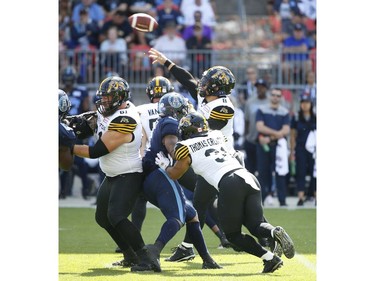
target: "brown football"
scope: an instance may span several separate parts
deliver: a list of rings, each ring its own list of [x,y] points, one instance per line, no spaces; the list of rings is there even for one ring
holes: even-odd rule
[[[158,22],[151,16],[145,13],[135,13],[129,17],[129,22],[132,27],[133,28],[139,31],[146,32],[151,32],[158,28]]]

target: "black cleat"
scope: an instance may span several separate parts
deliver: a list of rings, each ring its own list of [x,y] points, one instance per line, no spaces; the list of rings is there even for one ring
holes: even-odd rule
[[[270,237],[269,239],[268,237],[270,251],[279,257],[283,257],[282,256],[283,253],[281,244],[276,241],[275,239]]]
[[[131,267],[131,272],[142,272],[146,271],[161,272],[161,268],[149,263],[141,263]]]
[[[274,256],[271,260],[267,261],[268,260],[263,260],[264,267],[262,273],[271,273],[278,269],[283,265],[283,261],[276,255],[274,255]]]
[[[289,259],[293,258],[295,254],[295,250],[293,241],[292,240],[283,228],[279,226],[276,226],[273,233],[274,234],[274,238],[276,243],[281,245],[284,255]]]
[[[187,248],[182,245],[178,245],[178,247],[174,248],[172,248],[172,251],[174,251],[173,255],[168,258],[165,259],[165,261],[174,262],[179,262],[193,260],[195,257],[194,249],[192,248]]]
[[[118,246],[115,250],[115,253],[123,253],[123,252]]]
[[[219,265],[213,260],[209,260],[211,261],[204,261],[202,267],[202,269],[220,269],[223,267]]]
[[[112,263],[112,266],[119,266],[126,267],[130,267],[134,266],[139,263],[139,260],[135,259],[123,259],[123,260]]]

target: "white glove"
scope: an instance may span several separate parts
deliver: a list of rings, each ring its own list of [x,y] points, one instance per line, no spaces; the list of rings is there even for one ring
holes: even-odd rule
[[[163,152],[159,152],[158,154],[157,152],[157,155],[155,159],[155,164],[159,165],[158,166],[164,170],[166,170],[167,167],[170,166],[170,162],[169,158],[166,157]]]

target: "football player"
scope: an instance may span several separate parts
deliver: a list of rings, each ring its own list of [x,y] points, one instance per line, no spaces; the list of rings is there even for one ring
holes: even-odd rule
[[[158,110],[158,102],[163,95],[167,93],[171,92],[175,89],[168,79],[162,76],[156,76],[150,80],[146,89],[146,93],[150,101],[150,103],[143,104],[136,107],[140,115],[143,131],[141,150],[141,155],[144,156],[144,151],[149,145],[149,141],[151,137],[151,132],[154,126],[156,121],[159,117]],[[134,206],[133,210],[131,214],[131,219],[134,225],[141,231],[142,225],[144,221],[146,214],[146,210],[147,202],[142,193],[137,200]],[[114,251],[121,254],[122,251],[119,246]],[[112,265],[121,265],[126,261],[122,261],[119,263],[115,263]]]
[[[158,104],[158,111],[161,118],[157,121],[156,126],[152,132],[152,136],[149,147],[146,151],[143,161],[143,170],[145,174],[145,179],[143,185],[144,195],[148,201],[159,208],[167,220],[162,225],[160,232],[153,245],[148,245],[151,252],[159,258],[162,250],[165,246],[186,223],[186,230],[203,261],[202,269],[211,269],[222,268],[212,258],[209,253],[206,246],[195,209],[187,202],[182,188],[176,180],[172,181],[163,170],[158,167],[155,163],[156,154],[161,150],[166,154],[173,155],[174,147],[178,140],[178,119],[187,114],[188,110],[188,101],[180,94],[172,92],[164,95],[160,100]],[[142,271],[145,269],[140,265],[132,267],[132,271]]]
[[[232,72],[227,68],[223,66],[215,66],[210,68],[203,72],[201,79],[197,81],[192,74],[174,63],[163,54],[152,47],[149,51],[149,57],[153,59],[153,63],[157,62],[165,66],[173,75],[189,92],[193,99],[197,101],[197,111],[206,117],[209,124],[212,129],[221,130],[226,138],[226,145],[229,152],[239,158],[239,162],[243,162],[243,158],[240,152],[234,150],[233,129],[234,107],[228,96],[235,85],[235,78]],[[202,177],[198,175],[194,193],[194,197],[193,204],[197,211],[201,226],[203,229],[207,210],[217,195],[217,191]],[[191,243],[186,235],[183,242],[184,248],[180,245],[176,248],[176,252],[167,260],[174,261],[179,261],[179,257],[186,255],[186,251],[190,251]]]
[[[90,109],[90,101],[88,92],[86,88],[82,86],[76,85],[78,76],[76,70],[73,66],[66,66],[62,71],[61,76],[61,80],[63,84],[60,88],[65,91],[68,96],[71,103],[71,108],[68,115],[77,115],[86,112]],[[76,175],[80,177],[82,182],[82,188],[81,193],[83,198],[87,200],[91,190],[90,181],[88,174],[89,167],[85,160],[79,157],[75,157],[74,162],[74,166],[78,169],[73,169],[69,171],[62,172],[60,178],[62,183],[64,183],[61,190],[60,197],[63,198],[68,195],[71,195],[72,191],[73,180],[69,180]],[[82,144],[85,142],[77,136],[76,144]],[[71,184],[65,184],[65,182],[71,182]]]
[[[186,170],[192,167],[195,173],[205,178],[218,192],[218,207],[219,219],[228,240],[246,252],[262,259],[264,264],[262,273],[268,273],[273,272],[282,266],[283,262],[279,257],[283,253],[289,259],[293,257],[295,253],[294,245],[292,240],[283,228],[279,226],[275,227],[263,220],[263,211],[260,187],[258,180],[239,163],[230,153],[226,144],[225,136],[218,130],[209,131],[209,125],[204,116],[196,112],[191,112],[180,120],[178,127],[182,140],[176,144],[174,153],[176,161],[172,166],[169,159],[164,154],[165,150],[158,153],[155,162],[171,179],[176,180],[182,176]],[[278,255],[265,249],[251,236],[240,232],[243,224],[252,235],[259,237],[273,237],[279,246]]]
[[[149,254],[140,232],[128,218],[141,191],[143,182],[142,163],[140,152],[142,129],[140,118],[135,105],[130,102],[130,92],[128,82],[120,77],[115,76],[106,78],[102,81],[96,94],[99,98],[96,102],[97,112],[97,126],[95,133],[97,140],[93,146],[83,145],[74,145],[73,152],[76,156],[94,159],[99,158],[99,165],[105,176],[98,191],[95,218],[98,225],[105,229],[110,236],[132,263],[128,265],[140,264],[149,271],[160,271],[160,262]]]

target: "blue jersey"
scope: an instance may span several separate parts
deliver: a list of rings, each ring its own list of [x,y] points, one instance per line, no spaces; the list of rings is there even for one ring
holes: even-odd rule
[[[143,169],[146,175],[148,175],[152,171],[159,168],[155,163],[155,158],[157,153],[161,151],[166,155],[168,154],[167,148],[163,145],[162,141],[165,136],[170,135],[179,136],[178,129],[178,123],[177,119],[170,117],[159,118],[153,130],[150,142],[150,146],[147,150],[143,159]]]
[[[73,129],[62,123],[59,123],[59,146],[62,146],[71,147],[75,144],[76,138],[75,133],[74,135]]]

